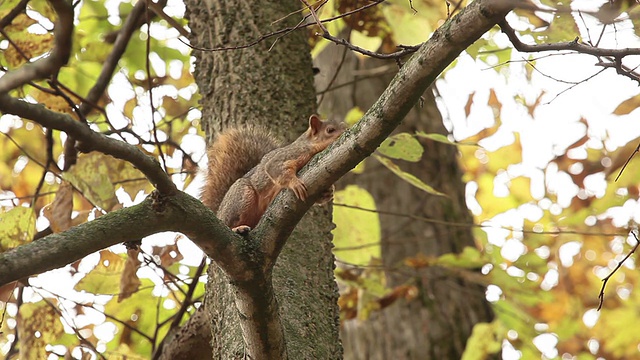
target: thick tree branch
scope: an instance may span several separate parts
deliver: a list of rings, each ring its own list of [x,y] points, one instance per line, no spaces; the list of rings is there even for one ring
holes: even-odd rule
[[[244,241],[215,217],[213,213],[198,200],[185,193],[178,191],[172,196],[165,197],[155,193],[137,205],[112,212],[94,220],[72,228],[64,232],[51,235],[0,254],[0,286],[19,279],[64,266],[97,251],[113,245],[165,231],[176,231],[186,235],[220,266],[232,275],[239,274],[240,279],[249,266],[239,258]]]
[[[177,191],[175,185],[170,178],[162,169],[156,159],[145,154],[136,147],[125,142],[110,138],[94,131],[86,124],[76,121],[68,115],[47,110],[43,105],[32,104],[13,98],[6,94],[0,94],[0,112],[12,114],[34,121],[45,127],[63,131],[80,142],[78,146],[83,152],[98,151],[129,162],[140,170],[162,194],[168,195]]]
[[[236,296],[235,301],[239,314],[240,325],[247,348],[255,355],[249,358],[258,359],[288,359],[284,330],[282,326],[270,270],[264,273],[260,272],[252,281],[232,283]]]
[[[61,67],[65,65],[69,58],[72,46],[72,41],[74,14],[73,8],[70,2],[63,0],[51,0],[49,1],[57,15],[58,19],[55,25],[54,32],[55,38],[54,47],[49,55],[32,63],[27,63],[16,70],[5,73],[0,79],[0,94],[3,94],[28,82],[37,79],[48,77],[57,73]]]
[[[307,168],[303,170],[301,178],[307,185],[311,195],[306,202],[297,201],[292,193],[287,191],[279,195],[255,229],[256,237],[262,239],[261,247],[270,261],[274,261],[284,245],[287,238],[306,210],[311,206],[322,190],[328,187],[374,151],[379,145],[398,125],[424,92],[444,69],[464,50],[500,21],[513,7],[513,2],[501,0],[479,0],[472,3],[434,32],[433,36],[408,60],[379,99],[366,113],[362,119],[349,130],[319,158],[311,162]],[[272,262],[265,265],[272,266]]]

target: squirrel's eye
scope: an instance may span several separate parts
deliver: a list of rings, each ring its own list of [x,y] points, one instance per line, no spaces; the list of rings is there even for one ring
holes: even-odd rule
[[[335,132],[336,129],[332,127],[328,127],[326,130],[326,132],[329,134],[333,134],[331,133]]]

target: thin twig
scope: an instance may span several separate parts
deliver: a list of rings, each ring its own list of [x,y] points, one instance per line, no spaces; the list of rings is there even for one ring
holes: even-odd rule
[[[637,153],[640,151],[640,142],[633,152],[628,158],[620,170],[614,181],[617,182],[620,177],[627,166],[631,160],[635,155]]]
[[[602,279],[602,285],[601,290],[598,296],[599,300],[599,304],[597,308],[598,312],[602,308],[604,300],[605,290],[606,285],[609,280],[620,268],[629,257],[637,250],[640,245],[640,241],[634,232],[630,232],[636,240],[636,244],[631,250],[617,265],[606,277]]]

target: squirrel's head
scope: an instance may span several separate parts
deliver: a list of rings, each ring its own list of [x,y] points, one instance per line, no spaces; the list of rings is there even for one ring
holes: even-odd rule
[[[329,120],[322,121],[318,115],[315,114],[310,116],[309,121],[309,135],[314,143],[323,144],[323,149],[327,146],[341,135],[346,129],[346,123]]]

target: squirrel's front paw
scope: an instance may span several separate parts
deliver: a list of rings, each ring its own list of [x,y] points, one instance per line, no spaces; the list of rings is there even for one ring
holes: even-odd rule
[[[239,226],[232,228],[232,231],[242,236],[244,236],[248,234],[251,230],[251,227],[250,227],[246,225],[242,225],[240,226]]]
[[[305,201],[307,197],[307,189],[305,185],[300,179],[296,178],[290,184],[290,188],[294,193],[299,200]]]

